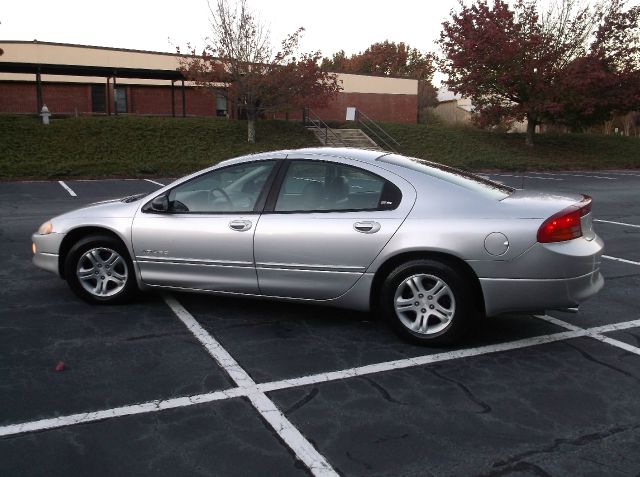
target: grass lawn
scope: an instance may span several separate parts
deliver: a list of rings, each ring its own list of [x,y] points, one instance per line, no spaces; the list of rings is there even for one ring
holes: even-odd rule
[[[314,136],[298,123],[282,121],[259,121],[257,127],[258,142],[252,146],[246,142],[246,122],[219,120],[208,118],[108,117],[57,119],[48,126],[42,126],[35,117],[0,115],[0,180],[124,177],[176,177],[211,165],[228,158],[255,152],[319,145]],[[525,147],[523,135],[493,133],[465,127],[449,127],[432,121],[429,125],[407,124],[384,124],[385,128],[402,144],[402,153],[471,170],[526,170],[640,168],[640,139],[615,136],[570,134],[537,136],[537,145],[532,149]]]
[[[524,134],[494,133],[470,127],[452,127],[433,122],[429,125],[413,124],[384,124],[384,128],[402,145],[401,152],[407,155],[418,157],[470,170],[504,170],[519,171],[523,170],[614,169],[640,168],[640,138],[589,134],[540,134],[535,137],[536,145],[532,148],[526,147]]]
[[[279,121],[259,121],[257,127],[257,144],[247,144],[247,126],[245,121],[230,121],[207,118],[121,117],[74,118],[54,120],[49,126],[44,126],[35,118],[15,116],[0,116],[0,180],[27,179],[130,177],[175,177],[204,168],[231,157],[257,152],[317,145],[316,138],[298,123]]]

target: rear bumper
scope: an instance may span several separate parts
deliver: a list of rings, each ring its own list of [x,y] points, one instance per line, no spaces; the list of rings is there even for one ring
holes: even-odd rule
[[[541,311],[547,309],[575,307],[581,302],[591,297],[601,290],[604,285],[604,278],[597,268],[593,272],[574,278],[552,279],[505,279],[481,278],[480,280],[485,302],[485,311],[488,316],[509,312]]]

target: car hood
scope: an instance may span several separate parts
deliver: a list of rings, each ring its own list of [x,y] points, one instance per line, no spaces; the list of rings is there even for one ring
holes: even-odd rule
[[[120,218],[133,217],[137,209],[140,205],[141,201],[125,202],[124,203],[122,198],[97,202],[71,211],[53,218],[56,220],[63,220],[81,218]]]
[[[508,197],[501,201],[501,206],[510,212],[522,218],[546,218],[564,209],[581,201],[585,197],[581,194],[563,193],[552,193],[527,190],[516,190]]]

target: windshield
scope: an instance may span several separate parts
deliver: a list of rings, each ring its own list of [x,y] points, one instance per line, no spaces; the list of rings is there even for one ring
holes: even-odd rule
[[[468,172],[451,167],[416,158],[402,156],[394,154],[388,154],[377,159],[380,161],[408,168],[457,185],[482,194],[490,198],[501,200],[509,196],[515,189]]]

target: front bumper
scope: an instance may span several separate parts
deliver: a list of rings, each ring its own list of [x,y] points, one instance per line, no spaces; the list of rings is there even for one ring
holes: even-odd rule
[[[485,309],[487,316],[510,312],[542,311],[546,309],[553,309],[575,307],[581,302],[591,297],[601,290],[604,285],[604,278],[598,269],[585,275],[573,278],[553,279],[505,279],[481,278],[480,280],[485,302]]]
[[[65,234],[53,233],[42,235],[36,233],[32,235],[32,241],[35,246],[35,252],[32,260],[35,265],[40,268],[54,273],[59,276],[59,249]]]

